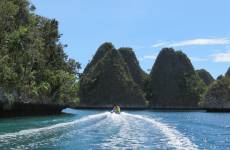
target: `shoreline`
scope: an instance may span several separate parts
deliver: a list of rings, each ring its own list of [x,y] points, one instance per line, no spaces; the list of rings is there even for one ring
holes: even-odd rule
[[[161,107],[122,107],[121,105],[121,110],[149,110],[159,112],[157,111],[168,112],[174,112],[172,111],[179,112],[184,112],[188,111],[189,112],[193,111],[210,112],[208,113],[215,112],[221,112],[219,113],[224,112],[230,112],[230,108],[200,108],[202,107],[198,108],[190,108],[174,107],[163,108]],[[112,108],[112,106],[79,106],[75,107],[71,107],[69,108],[75,109],[79,109],[84,110],[88,109],[89,110],[100,110],[98,109],[107,110],[111,110]]]
[[[109,111],[113,108],[110,106],[81,106],[71,107],[58,105],[42,104],[15,104],[11,110],[6,110],[0,109],[0,118],[20,117],[35,116],[45,116],[56,115],[67,114],[61,111],[64,109],[67,108],[82,110],[107,110]],[[150,107],[121,107],[121,110],[130,111],[142,111],[147,110],[145,111],[165,112],[198,112],[217,113],[230,113],[230,108],[175,108],[177,107],[171,108],[170,108]]]
[[[62,110],[68,107],[60,105],[46,104],[33,104],[17,103],[18,104],[14,104],[11,108],[7,110],[3,109],[3,107],[0,107],[0,118],[14,117],[21,116],[42,116],[55,115],[62,114]]]

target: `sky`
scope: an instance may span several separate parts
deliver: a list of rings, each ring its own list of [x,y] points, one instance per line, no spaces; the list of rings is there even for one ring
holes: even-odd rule
[[[81,62],[83,69],[91,59],[100,45],[105,42],[112,42],[116,48],[123,47],[131,47],[135,52],[139,60],[141,67],[146,71],[151,69],[160,50],[164,47],[173,47],[174,49],[183,51],[190,59],[195,69],[205,69],[211,73],[215,78],[221,74],[225,74],[230,64],[230,8],[230,0],[192,0],[188,1],[184,0],[31,0],[31,3],[35,5],[37,14],[50,18],[54,18],[59,21],[60,33],[64,35],[61,38],[61,43],[69,45],[65,50],[69,57]]]

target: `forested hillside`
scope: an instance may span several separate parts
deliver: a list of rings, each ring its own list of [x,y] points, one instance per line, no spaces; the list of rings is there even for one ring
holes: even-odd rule
[[[61,35],[58,30],[58,21],[54,19],[50,19],[34,14],[35,6],[30,4],[28,0],[1,0],[0,3],[0,94],[0,105],[2,109],[10,109],[15,103],[26,104],[44,104],[65,105],[77,102],[77,96],[78,84],[77,86],[78,70],[80,67],[79,63],[74,60],[69,58],[64,51],[65,46],[60,41],[60,37]]]
[[[198,107],[198,103],[202,100],[203,95],[205,91],[205,85],[203,81],[199,78],[194,69],[188,57],[184,53],[180,51],[176,51],[171,48],[163,48],[159,54],[153,66],[152,70],[150,74],[150,91],[148,91],[150,96],[150,107],[169,108],[194,108]]]
[[[81,104],[91,106],[110,106],[114,104],[119,104],[123,106],[145,106],[145,102],[144,93],[139,85],[135,81],[130,71],[134,68],[129,68],[129,66],[119,51],[115,49],[111,43],[103,43],[98,49],[91,62],[87,66],[81,77],[80,82],[80,89],[79,93],[81,101]],[[139,71],[138,74],[139,76]]]

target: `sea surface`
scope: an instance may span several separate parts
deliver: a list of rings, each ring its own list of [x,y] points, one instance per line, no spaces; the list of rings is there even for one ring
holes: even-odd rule
[[[63,111],[69,114],[63,114],[63,115],[39,117],[19,117],[4,119],[0,119],[0,150],[22,150],[26,149],[41,150],[92,150],[116,150],[120,149],[129,150],[158,150],[172,150],[193,150],[197,149],[218,150],[226,150],[230,149],[230,113],[217,113],[195,112],[165,112],[143,111],[125,111],[118,115],[104,110],[82,110],[66,109]]]

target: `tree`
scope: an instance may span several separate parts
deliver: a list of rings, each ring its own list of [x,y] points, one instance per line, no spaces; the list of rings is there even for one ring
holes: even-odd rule
[[[209,72],[204,69],[199,69],[201,70],[196,70],[196,72],[201,79],[202,79],[204,83],[208,86],[214,81],[214,79]]]
[[[223,77],[217,80],[212,84],[210,86],[208,89],[207,94],[206,92],[204,101],[201,103],[203,107],[208,108],[216,108],[221,109],[226,108],[230,108],[230,79],[227,77]]]
[[[31,5],[27,0],[1,0],[0,3],[0,88],[9,100],[3,102],[12,104],[15,103],[45,103],[60,104],[64,105],[68,102],[77,98],[78,80],[80,65],[79,63],[72,59],[68,58],[64,51],[65,46],[59,40],[61,35],[58,30],[58,21],[40,16],[34,14],[35,6]]]

